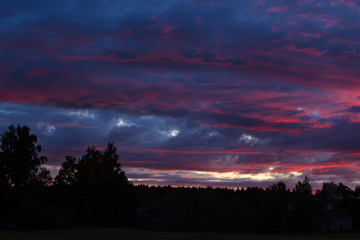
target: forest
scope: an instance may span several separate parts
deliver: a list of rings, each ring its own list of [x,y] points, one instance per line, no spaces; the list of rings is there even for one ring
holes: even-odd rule
[[[104,151],[97,150],[94,146],[88,147],[82,157],[66,156],[57,175],[52,177],[49,171],[41,166],[48,160],[45,156],[41,156],[41,146],[37,144],[37,138],[27,126],[11,125],[0,137],[0,229],[15,230],[73,228],[85,226],[108,227],[120,227],[166,231],[189,232],[267,233],[312,233],[320,231],[341,231],[360,230],[360,187],[352,189],[341,183],[328,182],[323,184],[322,188],[313,192],[309,178],[306,177],[295,185],[294,189],[288,189],[285,183],[277,182],[266,188],[250,187],[234,189],[206,187],[185,187],[134,185],[128,180],[118,161],[118,156],[114,143],[108,143]]]

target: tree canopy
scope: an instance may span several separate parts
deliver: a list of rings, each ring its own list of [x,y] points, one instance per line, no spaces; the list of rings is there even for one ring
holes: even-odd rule
[[[304,182],[297,181],[299,182],[295,185],[295,187],[294,191],[299,193],[304,194],[311,195],[312,193],[312,188],[310,184],[310,181],[308,177],[304,177],[306,178],[302,181]]]
[[[17,127],[10,125],[7,132],[2,134],[0,140],[0,164],[1,182],[4,184],[8,184],[15,187],[34,184],[39,178],[38,173],[40,169],[40,165],[47,161],[47,157],[38,155],[41,151],[41,145],[36,145],[37,141],[37,137],[33,134],[30,134],[30,127],[17,125]],[[47,175],[44,171],[43,169],[42,175]]]
[[[85,155],[78,159],[71,156],[66,156],[65,160],[62,164],[61,168],[57,177],[56,178],[56,182],[59,184],[67,184],[65,185],[79,184],[83,186],[89,186],[93,187],[97,185],[101,186],[105,186],[124,183],[128,183],[127,179],[124,172],[121,168],[121,165],[118,161],[118,156],[116,152],[116,148],[113,143],[108,143],[107,148],[102,152],[96,149],[94,146],[88,147]]]

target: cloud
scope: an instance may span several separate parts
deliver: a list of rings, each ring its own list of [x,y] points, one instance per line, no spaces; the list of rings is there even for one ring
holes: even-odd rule
[[[1,1],[0,39],[0,131],[5,131],[10,123],[29,125],[39,139],[54,171],[66,154],[80,156],[89,144],[103,148],[109,140],[117,144],[123,166],[131,169],[132,179],[147,179],[146,183],[206,184],[213,183],[222,186],[256,184],[263,186],[279,179],[292,182],[308,173],[317,184],[328,179],[340,179],[356,185],[355,175],[359,172],[356,162],[360,149],[357,133],[359,126],[359,44],[360,32],[354,30],[354,24],[359,22],[359,5],[351,1],[235,1],[225,2],[189,1],[98,1],[68,0],[60,4],[42,0],[28,2]],[[214,172],[224,174],[243,174],[238,180],[224,177],[219,180],[214,177]],[[149,170],[162,172],[163,178],[157,177]],[[264,174],[276,178],[259,179]],[[183,179],[186,174],[192,178]]]
[[[356,113],[360,112],[360,106],[351,106],[351,107],[347,109],[347,111]]]

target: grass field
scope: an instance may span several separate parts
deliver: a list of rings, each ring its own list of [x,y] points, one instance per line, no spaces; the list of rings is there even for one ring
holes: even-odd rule
[[[147,231],[111,228],[91,228],[87,229],[74,229],[60,230],[38,231],[0,231],[0,239],[3,240],[120,240],[124,239],[135,240],[171,240],[175,239],[196,240],[203,240],[207,239],[214,240],[237,240],[274,239],[294,239],[298,240],[303,239],[309,240],[314,239],[360,239],[360,234],[350,233],[345,234],[315,235],[271,235],[267,234],[262,235],[258,234],[221,234],[199,233],[173,233],[165,232]]]

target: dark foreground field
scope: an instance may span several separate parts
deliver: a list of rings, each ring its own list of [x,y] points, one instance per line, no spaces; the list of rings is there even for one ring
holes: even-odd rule
[[[308,240],[315,239],[360,239],[360,234],[350,233],[345,234],[309,235],[275,235],[263,234],[265,235],[257,234],[221,234],[199,233],[172,233],[166,232],[146,231],[111,228],[92,228],[90,229],[76,229],[60,230],[38,231],[0,231],[0,239],[3,240],[76,240],[118,240],[123,239],[144,240],[148,239],[164,240],[177,239],[200,240],[206,239],[215,240],[244,240],[267,239],[304,239]]]

